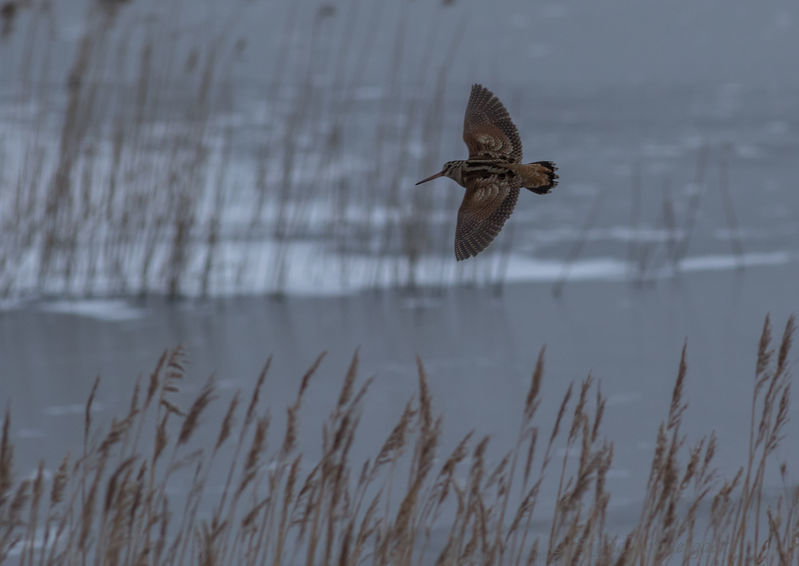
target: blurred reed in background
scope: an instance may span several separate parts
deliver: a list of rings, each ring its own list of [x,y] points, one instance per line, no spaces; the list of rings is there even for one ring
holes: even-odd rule
[[[416,286],[425,268],[424,284],[464,281],[500,282],[504,247],[478,267],[424,260],[452,253],[451,215],[458,206],[460,191],[413,190],[418,172],[440,167],[439,146],[443,130],[443,98],[447,83],[447,61],[460,42],[458,33],[429,33],[428,58],[419,62],[414,84],[429,84],[426,93],[403,85],[394,69],[404,58],[408,31],[407,10],[401,7],[394,29],[376,28],[384,4],[356,0],[342,4],[320,4],[312,13],[295,6],[283,10],[282,36],[267,53],[250,52],[249,38],[236,32],[257,2],[231,2],[223,19],[210,15],[201,33],[179,28],[187,7],[177,0],[168,0],[153,11],[141,2],[86,2],[79,38],[67,70],[57,67],[56,38],[64,32],[59,7],[46,0],[8,3],[4,41],[12,91],[5,96],[0,134],[0,294],[6,296],[57,295],[78,296],[164,293],[171,296],[274,292],[338,274],[333,288],[380,285]],[[387,30],[393,46],[382,84],[365,88],[362,74],[374,61],[376,40],[385,41]],[[234,71],[243,57],[263,60],[264,88],[251,93],[235,82]],[[434,211],[444,208],[451,212],[445,219]]]

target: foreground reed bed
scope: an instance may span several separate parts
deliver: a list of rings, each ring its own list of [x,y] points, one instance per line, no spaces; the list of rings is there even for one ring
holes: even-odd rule
[[[277,437],[261,396],[271,368],[268,360],[251,391],[237,391],[227,402],[221,422],[207,422],[207,409],[221,395],[211,378],[187,407],[176,406],[175,397],[185,376],[183,350],[165,351],[153,371],[134,386],[128,410],[106,427],[96,424],[91,411],[99,385],[96,381],[86,404],[82,453],[63,457],[51,472],[43,461],[31,477],[20,480],[14,474],[10,415],[6,410],[0,442],[0,563],[37,564],[631,564],[794,564],[797,557],[799,488],[789,484],[786,466],[776,461],[775,451],[783,437],[790,400],[789,353],[795,326],[791,316],[778,343],[772,342],[770,322],[766,317],[757,351],[747,460],[732,477],[722,477],[714,467],[715,434],[686,445],[684,426],[687,404],[683,396],[687,370],[683,350],[668,412],[659,428],[638,523],[623,533],[607,523],[607,506],[614,495],[606,490],[606,477],[613,464],[613,442],[602,434],[606,399],[591,377],[568,387],[550,429],[541,429],[537,419],[544,368],[543,348],[531,378],[513,450],[496,459],[488,458],[489,439],[475,429],[447,452],[441,450],[442,417],[435,413],[424,366],[418,360],[418,393],[409,400],[390,434],[365,462],[353,461],[351,454],[372,380],[359,380],[357,351],[322,427],[321,457],[308,459],[296,439],[304,399],[323,360],[322,354],[300,380],[296,398],[285,410],[285,430]],[[764,498],[764,476],[778,468],[787,487],[777,500]],[[554,507],[542,509],[542,488],[555,492]],[[211,469],[222,470],[223,485],[208,485]],[[534,513],[547,517],[548,529],[534,528]]]

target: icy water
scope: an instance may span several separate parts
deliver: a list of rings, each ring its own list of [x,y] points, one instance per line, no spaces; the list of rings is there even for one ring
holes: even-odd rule
[[[539,349],[547,345],[543,400],[537,423],[548,432],[568,383],[592,374],[608,399],[604,433],[614,444],[614,466],[608,476],[611,527],[621,530],[636,522],[659,423],[666,415],[682,347],[687,341],[686,431],[690,440],[715,430],[719,438],[717,463],[724,478],[744,464],[757,340],[765,314],[771,311],[776,335],[790,313],[799,311],[799,75],[797,71],[799,8],[790,0],[758,5],[740,0],[698,0],[678,8],[629,0],[492,4],[478,1],[312,3],[289,0],[233,4],[208,1],[189,11],[179,2],[132,2],[109,21],[106,52],[82,84],[94,97],[74,169],[75,209],[77,251],[50,271],[42,270],[40,213],[15,224],[29,201],[45,207],[49,176],[55,171],[69,89],[65,86],[86,28],[107,20],[85,17],[83,1],[54,2],[52,22],[21,12],[16,31],[34,38],[0,43],[0,218],[2,225],[0,340],[0,407],[11,407],[17,472],[28,475],[42,458],[51,470],[65,453],[80,450],[84,405],[95,376],[102,377],[96,408],[98,421],[108,423],[127,404],[135,379],[152,369],[164,348],[184,343],[191,361],[184,390],[188,400],[214,372],[223,394],[251,387],[268,356],[275,355],[264,398],[279,421],[303,374],[322,349],[328,352],[304,405],[299,446],[310,458],[320,450],[320,428],[356,348],[360,348],[360,378],[375,376],[352,455],[354,463],[373,456],[416,387],[416,354],[427,368],[436,411],[444,416],[443,453],[471,429],[493,436],[489,456],[496,461],[515,441],[523,401]],[[473,261],[456,265],[451,251],[460,188],[445,179],[416,189],[413,182],[435,172],[442,161],[465,157],[460,128],[470,84],[484,83],[503,99],[522,135],[526,160],[553,159],[560,167],[561,185],[547,198],[525,193],[493,248]],[[187,147],[170,144],[164,133],[198,135],[208,156],[199,182],[182,195],[197,200],[179,292],[189,300],[165,301],[171,223],[154,241],[145,243],[134,222],[114,234],[132,207],[93,202],[108,185],[114,127],[133,123],[146,38],[156,38],[153,77],[167,85],[146,106],[120,176],[144,191],[142,226],[170,203],[161,201],[172,159]],[[197,85],[179,72],[195,46],[201,63],[220,32],[230,48],[222,58],[201,132],[191,117]],[[793,402],[787,441],[776,455],[798,473],[799,403]],[[140,281],[142,253],[152,243],[152,277]],[[555,501],[546,489],[536,512],[544,523]],[[47,37],[48,57],[24,50]],[[218,423],[226,404],[220,400],[205,420]],[[768,496],[782,493],[778,477],[767,477]],[[75,301],[84,292],[107,299]],[[81,190],[87,179],[98,192]]]

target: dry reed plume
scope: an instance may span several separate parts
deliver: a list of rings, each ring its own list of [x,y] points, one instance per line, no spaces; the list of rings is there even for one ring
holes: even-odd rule
[[[779,344],[773,343],[767,316],[757,352],[747,463],[731,478],[722,478],[712,464],[717,444],[713,433],[688,446],[683,428],[687,405],[683,394],[687,371],[683,350],[668,412],[658,431],[646,490],[637,523],[625,534],[608,527],[606,476],[613,462],[613,443],[601,433],[606,399],[591,376],[568,387],[548,436],[543,434],[536,419],[544,370],[544,349],[532,375],[513,449],[492,462],[487,457],[489,438],[470,431],[449,453],[440,454],[442,417],[436,416],[423,363],[418,359],[418,394],[409,400],[388,437],[364,463],[351,461],[361,410],[373,380],[358,381],[358,352],[354,355],[339,394],[322,425],[322,451],[318,460],[306,460],[297,439],[303,401],[325,354],[321,354],[301,380],[295,401],[287,408],[283,437],[272,439],[272,419],[260,396],[271,366],[268,360],[252,391],[234,393],[215,434],[197,435],[214,424],[202,420],[219,395],[213,379],[209,379],[185,411],[173,402],[184,375],[184,353],[180,349],[164,352],[150,376],[135,383],[128,410],[104,429],[90,419],[98,382],[87,399],[83,453],[63,458],[50,476],[43,461],[30,479],[14,481],[9,409],[4,418],[0,443],[0,561],[15,560],[20,564],[352,564],[717,564],[793,564],[797,558],[799,488],[789,485],[786,464],[778,465],[787,489],[776,501],[764,499],[764,478],[784,433],[790,399],[789,355],[795,320],[790,316]],[[554,509],[542,509],[541,490],[548,473],[556,486]],[[226,482],[209,491],[209,472],[221,468]],[[548,531],[533,528],[533,512],[548,516]],[[183,494],[172,489],[177,483],[186,487]]]

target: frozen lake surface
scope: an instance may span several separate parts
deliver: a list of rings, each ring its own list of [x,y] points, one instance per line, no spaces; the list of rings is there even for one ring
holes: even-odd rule
[[[610,529],[621,532],[637,522],[659,422],[666,418],[682,346],[687,341],[686,432],[689,442],[715,430],[719,443],[715,464],[726,479],[745,463],[756,350],[764,316],[770,311],[776,336],[790,313],[799,311],[799,76],[797,72],[799,9],[793,0],[757,5],[741,0],[698,0],[679,9],[629,0],[558,2],[371,2],[360,0],[326,4],[288,0],[201,3],[205,9],[189,10],[179,1],[136,0],[102,13],[83,0],[59,0],[49,12],[20,9],[14,31],[0,46],[0,407],[10,407],[17,472],[29,476],[42,458],[51,472],[66,452],[80,453],[84,406],[95,376],[102,378],[95,409],[98,422],[108,423],[126,408],[134,381],[152,369],[163,349],[184,343],[190,359],[183,395],[188,403],[213,372],[223,398],[211,406],[206,422],[220,421],[230,392],[251,387],[268,356],[275,355],[264,396],[278,426],[303,374],[322,349],[328,352],[303,406],[300,448],[310,462],[320,453],[320,428],[356,348],[360,348],[360,379],[375,375],[351,457],[355,464],[374,455],[417,387],[415,355],[427,369],[435,411],[444,416],[442,455],[470,430],[492,435],[488,458],[494,463],[514,444],[529,380],[540,348],[546,344],[546,366],[538,424],[547,434],[569,383],[591,374],[608,399],[603,432],[614,445],[614,464],[608,475]],[[525,192],[494,246],[474,260],[456,264],[451,247],[462,190],[449,180],[414,187],[447,160],[465,157],[461,128],[469,86],[482,82],[503,100],[521,133],[526,161],[553,159],[559,166],[560,186],[545,198]],[[799,404],[792,404],[787,436],[775,459],[788,462],[790,488],[797,485]],[[555,496],[545,488],[536,511],[536,528],[546,535]],[[776,498],[786,488],[773,468],[766,477],[767,498]]]

